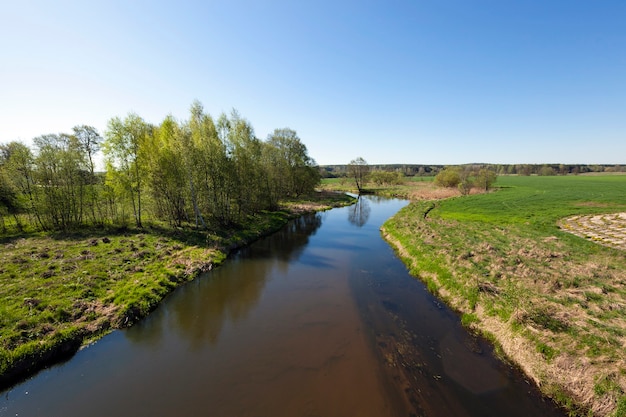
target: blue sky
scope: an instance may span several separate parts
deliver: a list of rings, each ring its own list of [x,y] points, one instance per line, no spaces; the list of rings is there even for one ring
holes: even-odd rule
[[[134,111],[150,123],[159,123],[168,113],[185,120],[192,101],[198,98],[213,117],[235,108],[253,124],[257,137],[264,139],[276,128],[289,127],[296,130],[318,164],[344,164],[359,156],[371,163],[457,164],[475,162],[502,163],[626,163],[626,1],[561,0],[263,1],[0,1],[0,143],[19,139],[27,143],[38,134],[69,132],[74,125],[89,124],[104,132],[108,119]]]

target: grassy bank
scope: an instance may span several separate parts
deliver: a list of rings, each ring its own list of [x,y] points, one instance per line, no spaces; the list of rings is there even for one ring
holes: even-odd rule
[[[235,228],[206,231],[190,229],[176,229],[153,225],[138,229],[116,230],[90,230],[72,234],[23,235],[0,238],[0,389],[47,365],[73,354],[81,345],[114,329],[129,326],[152,311],[161,300],[174,289],[224,261],[230,250],[244,245],[280,228],[291,218],[306,211],[319,210],[351,203],[347,196],[326,193],[295,201],[284,202],[283,211],[262,213],[249,217],[248,222]]]
[[[626,212],[626,176],[569,176],[565,177],[502,177],[498,179],[499,190],[491,193],[433,201],[417,201],[406,207],[384,225],[383,233],[396,248],[413,275],[424,281],[428,287],[461,313],[463,322],[493,339],[506,357],[515,362],[550,396],[568,408],[572,414],[626,416],[626,256],[623,250],[602,246],[592,240],[575,236],[559,228],[559,221],[568,216],[595,213]]]

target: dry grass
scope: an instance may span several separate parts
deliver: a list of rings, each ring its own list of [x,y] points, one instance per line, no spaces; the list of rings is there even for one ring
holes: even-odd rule
[[[353,203],[355,199],[348,198],[345,194],[322,189],[309,196],[304,200],[286,200],[281,203],[281,208],[290,212],[295,215],[300,215],[306,213],[328,210],[334,207],[345,206]]]
[[[413,184],[411,188],[407,193],[408,200],[437,200],[462,195],[458,189],[437,187],[431,182],[419,182]]]

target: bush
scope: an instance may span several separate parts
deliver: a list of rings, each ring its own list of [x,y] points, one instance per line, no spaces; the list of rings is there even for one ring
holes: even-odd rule
[[[450,167],[451,168],[446,168],[437,174],[434,181],[436,185],[449,188],[453,188],[458,187],[461,181],[460,173],[458,168]]]
[[[399,172],[379,171],[375,171],[370,173],[369,180],[377,185],[399,185],[403,183],[404,179],[404,175]]]

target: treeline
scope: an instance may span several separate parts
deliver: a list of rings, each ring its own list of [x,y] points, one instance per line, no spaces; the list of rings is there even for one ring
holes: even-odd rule
[[[582,164],[465,164],[458,167],[468,167],[482,169],[488,169],[500,175],[574,175],[588,173],[626,172],[626,165],[621,165],[599,164],[594,165]],[[379,165],[370,165],[371,171],[377,171],[396,172],[408,176],[435,176],[447,167],[443,165],[398,164],[381,164]],[[320,166],[320,175],[325,178],[335,178],[349,176],[349,164],[344,165],[330,165]]]
[[[111,119],[103,136],[92,126],[77,126],[69,133],[43,135],[33,139],[34,150],[19,141],[0,145],[0,230],[7,233],[8,222],[20,230],[69,230],[87,225],[142,226],[146,215],[176,226],[189,222],[204,229],[212,224],[225,225],[237,224],[256,211],[276,209],[281,199],[311,192],[319,182],[319,171],[296,132],[290,129],[277,129],[264,141],[255,137],[252,125],[235,111],[228,115],[222,114],[215,121],[198,102],[193,102],[188,120],[179,121],[168,115],[159,125],[152,125],[134,113]],[[96,157],[100,152],[106,167],[105,172],[96,172]]]

